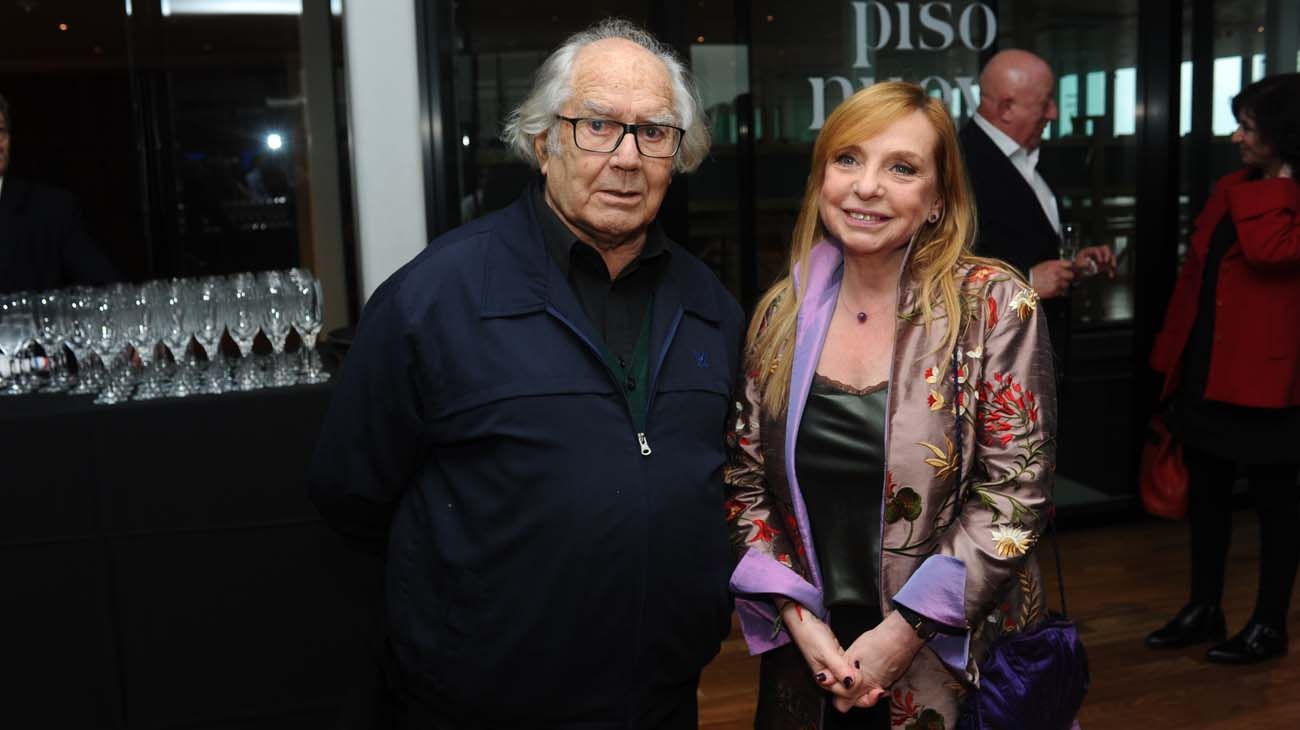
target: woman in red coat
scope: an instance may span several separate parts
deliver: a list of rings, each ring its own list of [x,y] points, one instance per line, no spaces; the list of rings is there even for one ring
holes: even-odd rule
[[[1191,244],[1151,357],[1152,366],[1165,375],[1163,395],[1169,402],[1169,426],[1182,439],[1189,476],[1189,511],[1192,575],[1190,600],[1169,623],[1146,637],[1148,647],[1180,647],[1216,639],[1207,656],[1213,663],[1248,664],[1280,656],[1287,651],[1286,616],[1300,556],[1300,487],[1296,486],[1300,457],[1300,188],[1293,176],[1300,164],[1300,73],[1268,77],[1245,88],[1232,102],[1239,127],[1231,139],[1240,147],[1244,169],[1221,178],[1196,222]],[[1239,468],[1246,474],[1261,527],[1260,579],[1255,611],[1243,630],[1225,642],[1226,624],[1220,605],[1231,526],[1231,491]]]

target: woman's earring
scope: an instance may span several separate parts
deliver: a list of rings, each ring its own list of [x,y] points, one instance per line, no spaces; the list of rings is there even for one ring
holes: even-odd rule
[[[940,213],[937,211],[933,211],[927,218],[928,222],[932,224],[937,223],[940,217]]]

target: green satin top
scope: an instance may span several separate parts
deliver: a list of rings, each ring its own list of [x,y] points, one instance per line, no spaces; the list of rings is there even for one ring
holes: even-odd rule
[[[884,455],[885,413],[888,391],[887,382],[861,391],[817,374],[811,387],[800,424],[795,453],[797,479],[808,513],[822,579],[825,606],[858,606],[879,610],[878,576],[880,559],[882,504],[885,475]]]

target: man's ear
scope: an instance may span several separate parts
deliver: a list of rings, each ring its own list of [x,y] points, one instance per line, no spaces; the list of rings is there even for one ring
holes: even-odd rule
[[[1012,108],[1014,105],[1014,99],[1009,96],[1005,96],[997,101],[997,112],[1000,120],[1007,121],[1007,115],[1011,113]]]
[[[544,131],[533,137],[533,144],[535,156],[539,163],[540,171],[542,175],[546,175],[549,158],[546,141],[549,131]]]

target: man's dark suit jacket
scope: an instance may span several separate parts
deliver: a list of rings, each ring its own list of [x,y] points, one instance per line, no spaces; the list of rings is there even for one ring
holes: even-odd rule
[[[958,132],[977,205],[978,231],[975,247],[976,254],[1002,259],[1018,269],[1026,278],[1034,265],[1059,256],[1059,237],[1049,220],[1032,188],[1009,159],[986,133],[974,121],[970,121]],[[1042,301],[1055,351],[1060,359],[1068,325],[1068,301],[1063,297]],[[1063,372],[1062,363],[1058,362],[1057,373]]]
[[[71,194],[58,189],[7,176],[0,191],[0,293],[19,291],[37,291],[79,284],[103,284],[117,279],[115,269],[85,232],[79,207]]]
[[[976,245],[977,253],[1007,261],[1027,276],[1031,267],[1045,260],[1057,258],[1059,238],[1031,187],[1010,160],[974,121],[970,121],[961,129],[959,136],[977,204],[979,230]]]

